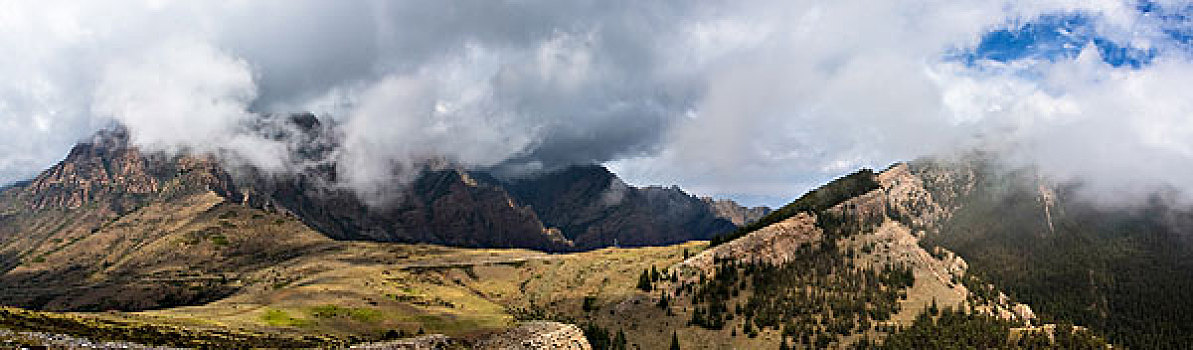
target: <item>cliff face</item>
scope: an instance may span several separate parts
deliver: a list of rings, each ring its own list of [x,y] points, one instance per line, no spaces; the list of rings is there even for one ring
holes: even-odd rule
[[[452,168],[435,170],[427,169],[411,184],[394,186],[402,189],[394,200],[380,205],[366,203],[350,190],[325,187],[308,178],[301,177],[255,183],[255,197],[273,207],[280,208],[294,215],[310,226],[335,239],[430,243],[469,247],[518,247],[554,251],[571,249],[573,245],[554,230],[546,228],[533,211],[518,204],[500,187],[472,182],[463,171]]]
[[[686,269],[690,268],[695,269],[705,274],[710,274],[714,272],[716,260],[727,259],[737,260],[743,262],[760,262],[772,265],[779,265],[791,260],[801,245],[820,242],[824,231],[816,225],[815,217],[802,213],[786,220],[767,226],[741,238],[730,241],[692,257],[680,264],[681,268]]]
[[[156,199],[167,199],[171,196],[182,196],[210,191],[229,197],[237,196],[235,185],[230,175],[219,166],[216,160],[208,156],[185,155],[170,157],[160,154],[148,155],[129,145],[127,132],[120,127],[99,132],[89,140],[74,146],[65,159],[22,186],[16,186],[8,190],[29,210],[62,209],[76,209],[87,206],[119,214]]]
[[[758,220],[771,212],[770,208],[764,207],[744,207],[731,200],[715,199],[708,197],[702,197],[701,200],[712,208],[715,215],[725,219],[737,226],[742,226]]]
[[[134,149],[124,147],[125,135],[119,131],[110,131],[94,137],[91,142],[81,144],[73,148],[66,158],[34,179],[28,186],[29,199],[28,204],[31,209],[43,209],[52,207],[75,208],[98,201],[108,202],[123,194],[136,195],[146,195],[156,192],[160,182],[148,173],[145,159]],[[119,207],[119,202],[107,203]]]

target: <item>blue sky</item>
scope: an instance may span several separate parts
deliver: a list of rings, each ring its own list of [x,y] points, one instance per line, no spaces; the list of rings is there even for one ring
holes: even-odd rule
[[[957,58],[971,63],[977,60],[989,60],[1003,62],[1027,59],[1062,60],[1075,58],[1086,45],[1094,45],[1106,63],[1116,67],[1139,68],[1151,62],[1160,50],[1177,50],[1188,51],[1193,37],[1193,27],[1189,23],[1189,16],[1193,11],[1193,5],[1163,7],[1153,2],[1142,2],[1134,8],[1141,14],[1157,22],[1158,46],[1141,47],[1101,35],[1097,29],[1098,19],[1096,15],[1085,13],[1061,13],[1047,14],[1018,23],[1013,23],[1006,28],[995,29],[984,34],[976,47],[967,49],[957,54]]]

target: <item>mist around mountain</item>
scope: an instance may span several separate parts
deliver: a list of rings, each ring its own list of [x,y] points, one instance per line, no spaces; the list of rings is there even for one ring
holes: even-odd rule
[[[333,239],[442,244],[469,247],[520,247],[551,251],[570,251],[618,245],[631,246],[670,244],[710,237],[737,227],[709,204],[676,188],[630,187],[602,166],[577,166],[516,178],[499,178],[484,170],[466,169],[447,160],[429,159],[421,164],[411,179],[396,178],[380,192],[364,194],[337,181],[339,163],[333,157],[339,149],[336,125],[323,123],[312,114],[268,115],[249,126],[257,133],[288,144],[285,162],[296,168],[275,172],[214,154],[187,154],[143,153],[131,144],[122,126],[101,132],[75,147],[67,158],[27,184],[17,184],[5,191],[12,212],[24,210],[99,208],[101,213],[119,215],[155,200],[169,200],[171,196],[209,189],[231,201],[288,213]],[[735,204],[725,202],[720,208],[735,208]],[[747,217],[735,213],[738,221]]]
[[[957,232],[981,185],[971,165],[924,162],[897,164],[878,173],[864,169],[820,187],[779,210],[752,209],[690,196],[675,188],[627,186],[602,166],[574,167],[536,177],[513,178],[432,162],[381,209],[348,190],[328,187],[334,165],[315,162],[298,176],[247,171],[215,155],[145,154],[123,142],[123,134],[116,128],[79,145],[65,160],[33,180],[1,192],[4,274],[0,276],[4,304],[40,310],[142,310],[143,314],[116,313],[99,323],[82,316],[10,312],[0,323],[18,329],[187,346],[267,342],[328,346],[373,341],[439,342],[480,347],[512,341],[580,342],[601,350],[633,344],[646,348],[665,347],[668,341],[736,348],[883,346],[890,348],[1029,346],[1033,344],[1078,344],[1096,348],[1107,340],[1103,322],[1088,324],[1051,311],[1050,298],[1017,293],[1025,287],[992,273],[981,256],[970,262],[964,246],[948,249],[928,244],[925,237],[947,237]],[[187,328],[195,320],[222,326],[201,329],[194,337],[165,340],[161,335]],[[307,136],[321,127],[313,117],[298,115],[284,121]],[[305,143],[316,147],[295,147],[294,157],[318,158],[335,144]],[[110,338],[104,328],[144,326],[140,337]],[[555,254],[498,247],[519,247],[550,251],[591,250],[583,253]],[[1044,303],[1046,312],[1037,315],[1027,300]],[[209,335],[236,330],[235,341]],[[757,219],[738,230],[731,220]],[[686,241],[716,238],[716,245]],[[445,338],[419,336],[429,331]]]
[[[141,152],[119,126],[96,134],[38,177],[0,190],[0,303],[32,309],[60,311],[147,310],[164,317],[218,320],[244,330],[240,342],[301,342],[290,335],[328,336],[305,344],[341,344],[409,337],[432,325],[458,344],[498,344],[501,336],[530,337],[545,325],[524,322],[547,320],[570,326],[596,349],[628,343],[664,347],[653,333],[672,333],[678,341],[733,347],[1014,347],[1048,344],[1098,348],[1107,342],[1135,347],[1187,343],[1182,305],[1189,282],[1191,212],[1159,195],[1146,205],[1128,208],[1100,206],[1080,196],[1080,183],[1054,184],[1030,169],[1010,170],[982,154],[899,163],[878,172],[865,168],[824,185],[774,211],[689,195],[676,187],[632,187],[602,166],[576,166],[524,176],[463,167],[444,160],[427,160],[413,179],[398,182],[382,196],[364,196],[353,188],[336,187],[336,128],[307,113],[263,118],[252,130],[288,143],[288,162],[303,167],[275,173],[214,154]],[[37,321],[20,321],[31,330],[93,335],[107,325],[83,320],[76,326],[53,328]],[[579,284],[542,284],[537,292],[519,291],[548,273],[574,274]],[[154,342],[181,325],[174,321],[150,321],[167,327],[129,339]],[[432,297],[441,291],[434,280],[455,282],[472,296]],[[593,251],[554,257],[533,251],[495,251],[490,248],[524,248],[546,252]],[[554,260],[583,262],[584,269],[557,271]],[[389,276],[395,268],[406,273],[373,287],[370,276]],[[287,293],[306,294],[310,301],[276,299]],[[201,345],[210,340],[201,336],[176,345]],[[225,316],[235,305],[254,305],[248,310]],[[38,321],[60,316],[16,313]],[[348,295],[333,291],[345,287],[361,289]],[[480,338],[458,338],[472,332],[489,334]],[[145,322],[120,316],[118,322]],[[634,262],[617,267],[617,258]]]
[[[1181,301],[1193,298],[1193,208],[1178,201],[1174,195],[1159,192],[1143,203],[1109,203],[1089,197],[1080,182],[1052,182],[1032,168],[1003,166],[991,157],[974,157],[970,159],[913,162],[911,167],[922,173],[940,172],[966,173],[970,179],[963,187],[945,187],[960,194],[955,200],[958,209],[935,231],[926,235],[921,243],[927,250],[937,246],[947,248],[966,258],[974,274],[994,283],[1015,298],[1031,305],[1042,320],[1073,322],[1101,332],[1111,341],[1132,348],[1161,348],[1193,343],[1189,304]]]

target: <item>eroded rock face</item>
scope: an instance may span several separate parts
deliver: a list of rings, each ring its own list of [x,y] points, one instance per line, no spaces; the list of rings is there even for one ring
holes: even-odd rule
[[[572,350],[588,350],[592,349],[580,328],[571,324],[547,321],[528,321],[506,331],[485,335],[475,339],[457,339],[437,334],[393,341],[371,343],[355,345],[350,349],[387,350],[427,350],[450,349],[505,350],[530,350],[549,349]]]
[[[883,187],[883,196],[886,202],[887,210],[890,215],[912,229],[922,229],[929,228],[947,217],[951,212],[951,208],[943,207],[926,188],[922,178],[912,173],[910,167],[904,163],[900,163],[879,174],[878,178]]]
[[[473,181],[460,168],[426,169],[410,185],[394,184],[402,192],[389,202],[378,204],[365,202],[349,189],[326,187],[303,175],[287,179],[260,179],[254,182],[255,196],[261,204],[280,208],[291,213],[308,225],[335,239],[430,243],[469,247],[514,247],[556,251],[573,249],[571,243],[543,224],[533,210],[514,201],[505,190],[500,187]]]
[[[56,209],[75,209],[90,205],[94,205],[101,210],[123,213],[135,208],[150,200],[173,196],[178,197],[211,191],[227,197],[236,196],[235,185],[230,175],[221,168],[216,160],[209,156],[184,155],[171,157],[160,154],[145,154],[129,144],[127,132],[119,127],[99,132],[89,140],[75,146],[64,160],[42,173],[23,188],[13,188],[21,192],[16,196],[27,202],[27,208],[33,210]]]
[[[28,186],[28,206],[32,209],[61,208],[77,208],[89,203],[100,201],[106,202],[114,200],[118,196],[126,194],[135,195],[144,195],[156,192],[160,182],[148,173],[145,159],[136,149],[127,146],[127,134],[122,130],[108,130],[97,135],[87,142],[81,143],[73,148],[65,159],[35,178]],[[118,206],[122,203],[111,203]]]
[[[931,194],[935,206],[943,210],[944,215],[950,214],[960,206],[959,199],[975,190],[977,173],[971,162],[939,160],[921,160],[906,164],[901,164],[901,169],[891,175],[898,174],[899,178],[907,179],[907,174],[912,175],[918,180],[920,189],[916,189],[917,192],[921,191]],[[948,217],[936,217],[937,221],[942,221]],[[911,178],[912,182],[918,181]]]
[[[740,205],[733,201],[722,199],[718,200],[708,197],[702,197],[701,200],[710,206],[716,215],[729,221],[738,226],[742,226],[758,220],[771,212],[771,209],[766,207],[745,207]]]
[[[815,218],[808,214],[802,213],[790,218],[755,231],[744,237],[725,243],[704,251],[686,260],[677,266],[682,270],[693,270],[706,274],[712,274],[717,260],[732,259],[744,262],[761,262],[776,265],[789,261],[793,258],[800,245],[816,243],[820,241],[823,231],[816,226]],[[691,274],[684,274],[690,276],[696,276]]]

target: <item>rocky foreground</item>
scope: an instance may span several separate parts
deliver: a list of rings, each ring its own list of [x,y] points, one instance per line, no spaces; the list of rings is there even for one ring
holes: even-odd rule
[[[5,329],[0,329],[0,348],[12,348],[45,347],[59,349],[175,349],[177,348],[149,346],[127,342],[94,341],[90,339],[60,334],[37,332],[17,332]]]
[[[581,330],[574,325],[547,321],[529,321],[504,332],[492,334],[475,340],[457,339],[438,334],[423,336],[395,341],[370,343],[353,346],[350,349],[377,350],[409,350],[466,348],[477,349],[529,350],[536,349],[591,350],[592,348]]]
[[[579,328],[574,325],[547,321],[530,321],[504,332],[492,334],[476,339],[453,338],[440,334],[425,335],[401,340],[360,344],[349,347],[350,349],[377,350],[470,349],[506,349],[510,350],[537,349],[591,350],[592,348]],[[182,349],[173,347],[150,346],[128,342],[95,341],[87,338],[43,332],[17,332],[0,328],[0,348],[46,347],[60,349]]]

